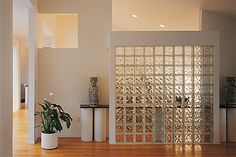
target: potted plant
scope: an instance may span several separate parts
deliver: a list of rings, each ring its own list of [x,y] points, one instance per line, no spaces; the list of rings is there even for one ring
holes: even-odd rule
[[[72,118],[71,117],[68,113],[64,112],[64,111],[61,106],[53,103],[45,99],[44,99],[42,104],[38,104],[41,106],[42,110],[43,111],[37,111],[35,114],[35,115],[40,117],[41,123],[41,147],[45,149],[54,149],[58,147],[58,132],[61,132],[62,128],[63,130],[62,122],[66,122],[66,126],[68,129],[71,125]],[[50,93],[51,98],[54,95]]]

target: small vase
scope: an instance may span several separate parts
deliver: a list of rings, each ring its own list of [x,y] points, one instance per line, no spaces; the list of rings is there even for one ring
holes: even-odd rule
[[[97,105],[99,103],[98,100],[98,89],[97,85],[98,79],[97,77],[90,77],[90,80],[91,84],[89,90],[89,104],[92,105]]]

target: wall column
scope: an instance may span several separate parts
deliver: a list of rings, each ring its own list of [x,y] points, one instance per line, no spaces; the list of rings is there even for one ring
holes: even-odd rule
[[[12,63],[13,60],[12,55],[12,16],[13,12],[12,8],[13,8],[12,0],[0,0],[0,156],[9,157],[13,156],[12,155],[12,118],[13,98],[12,83],[13,85],[12,78],[12,72],[13,74]]]

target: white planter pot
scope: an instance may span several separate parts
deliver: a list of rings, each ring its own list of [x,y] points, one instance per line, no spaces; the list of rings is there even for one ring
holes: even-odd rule
[[[41,147],[45,149],[54,149],[58,147],[58,133],[46,134],[45,134],[41,132]]]

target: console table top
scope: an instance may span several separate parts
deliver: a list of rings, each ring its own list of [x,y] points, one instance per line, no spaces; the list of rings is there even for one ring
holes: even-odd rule
[[[109,105],[107,104],[94,104],[96,105],[90,104],[80,104],[80,108],[109,108]]]

